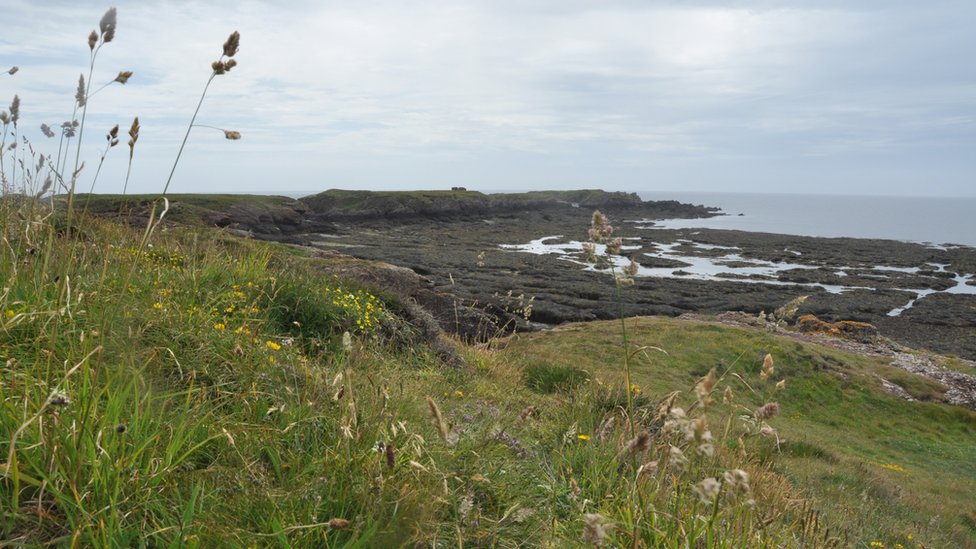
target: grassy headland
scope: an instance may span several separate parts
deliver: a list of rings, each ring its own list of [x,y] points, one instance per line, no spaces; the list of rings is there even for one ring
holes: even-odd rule
[[[90,545],[368,546],[410,544],[585,545],[601,536],[611,544],[740,546],[922,543],[929,547],[973,544],[974,413],[932,402],[905,402],[883,392],[878,375],[922,394],[939,387],[871,359],[822,348],[765,332],[666,319],[628,320],[632,341],[661,347],[636,356],[633,366],[633,410],[628,416],[620,363],[619,323],[591,323],[515,338],[501,352],[455,343],[466,365],[448,368],[402,316],[398,297],[372,291],[358,282],[321,276],[322,261],[269,244],[235,239],[213,230],[176,229],[155,234],[152,248],[138,252],[141,232],[104,220],[86,219],[84,236],[15,220],[31,213],[8,202],[4,211],[2,368],[3,392],[3,538],[25,545],[48,543]],[[714,366],[720,378],[705,396],[693,390]],[[757,409],[774,400],[782,408],[777,418],[757,419]],[[750,474],[748,489],[723,474],[739,469]],[[764,352],[776,358],[772,378],[761,371]]]
[[[338,207],[381,216],[405,210],[437,215],[445,195],[328,192],[300,202],[280,197],[78,195],[81,143],[97,54],[116,34],[114,7],[88,38],[91,66],[79,84],[71,120],[60,127],[62,148],[49,155],[19,145],[19,96],[0,115],[0,277],[0,546],[189,547],[584,546],[673,547],[966,546],[976,539],[972,498],[975,414],[936,402],[905,402],[882,391],[881,376],[919,398],[933,398],[942,387],[873,359],[834,351],[767,332],[657,318],[583,324],[509,340],[506,347],[464,344],[445,335],[414,301],[378,282],[385,266],[369,263],[369,277],[346,276],[357,260],[233,237],[217,228],[242,217],[271,228],[302,222],[305,208],[324,214]],[[597,206],[601,192],[533,193],[500,199],[458,190],[448,204]],[[184,146],[211,83],[235,67],[240,35],[234,31],[224,44],[185,134]],[[136,118],[129,130],[130,167],[141,126]],[[108,132],[105,154],[120,141],[117,126]],[[184,149],[182,145],[161,194],[165,195]],[[133,72],[123,71],[111,83],[125,84]],[[240,132],[212,127],[234,141]]]

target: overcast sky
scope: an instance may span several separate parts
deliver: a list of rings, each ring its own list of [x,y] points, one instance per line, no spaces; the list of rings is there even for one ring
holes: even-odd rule
[[[317,191],[329,188],[402,189],[461,186],[484,191],[595,187],[636,191],[694,191],[976,196],[976,2],[943,0],[630,1],[529,0],[409,1],[175,2],[118,2],[118,34],[99,52],[93,82],[99,86],[124,69],[136,73],[125,87],[114,83],[91,99],[82,153],[89,163],[80,186],[90,185],[107,129],[118,122],[124,130],[139,115],[143,130],[136,148],[130,192],[160,192],[192,112],[228,33],[241,31],[238,66],[213,82],[197,123],[241,131],[241,141],[226,141],[218,130],[194,128],[170,192],[258,192]],[[0,72],[0,109],[19,93],[22,130],[39,150],[55,155],[58,139],[44,139],[37,127],[70,119],[79,74],[88,70],[87,36],[111,4],[71,1],[3,0],[0,65],[20,67],[15,76]],[[129,155],[124,140],[109,154],[95,191],[120,192]]]

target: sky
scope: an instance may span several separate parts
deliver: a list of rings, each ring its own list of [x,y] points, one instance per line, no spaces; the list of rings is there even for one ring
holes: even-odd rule
[[[97,180],[94,176],[109,127],[119,123],[123,136],[136,115],[142,128],[133,159],[129,192],[160,193],[205,85],[230,31],[242,34],[237,68],[213,79],[172,180],[169,192],[310,193],[329,189],[434,189],[460,186],[483,191],[593,188],[645,192],[751,192],[976,197],[976,3],[971,0],[740,0],[736,1],[412,0],[187,2],[143,0],[118,3],[117,37],[99,50],[91,80],[96,88],[126,69],[135,73],[126,85],[112,84],[90,98],[80,156],[86,162],[78,188],[111,194],[121,192],[129,159],[126,135],[107,155]],[[38,126],[70,120],[79,74],[89,75],[88,35],[111,4],[75,1],[0,0],[5,25],[0,38],[0,71],[18,65],[16,75],[0,72],[0,110],[21,97],[19,131],[40,154],[56,156],[59,138],[45,139]],[[237,142],[209,126],[242,132]]]

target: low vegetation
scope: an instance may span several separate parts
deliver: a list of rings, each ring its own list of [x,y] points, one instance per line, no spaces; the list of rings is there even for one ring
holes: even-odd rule
[[[59,156],[43,160],[9,148],[0,205],[0,510],[0,537],[11,546],[127,547],[301,547],[486,546],[927,547],[972,545],[976,539],[973,502],[976,414],[938,403],[938,387],[872,359],[823,348],[764,331],[654,318],[572,325],[477,346],[455,343],[463,362],[448,366],[402,313],[405,303],[356,281],[323,275],[322,261],[281,246],[234,238],[221,231],[159,224],[170,202],[153,200],[145,227],[134,228],[86,213],[75,190],[80,171],[68,172]],[[89,42],[93,54],[115,34],[114,10],[108,12]],[[884,392],[879,375],[930,401],[908,403]],[[229,70],[238,38],[233,33],[208,82]],[[67,192],[65,202],[51,200],[43,173]],[[90,97],[82,85],[77,99],[81,109]],[[630,284],[625,269],[615,280]],[[610,236],[604,225],[593,236]]]

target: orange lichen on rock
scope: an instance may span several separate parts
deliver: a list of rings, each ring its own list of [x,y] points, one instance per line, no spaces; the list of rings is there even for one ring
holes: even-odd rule
[[[807,314],[798,318],[796,325],[797,330],[804,333],[819,333],[834,337],[839,337],[856,341],[871,342],[878,334],[878,330],[874,325],[863,322],[845,320],[832,323],[826,322],[811,314]]]

